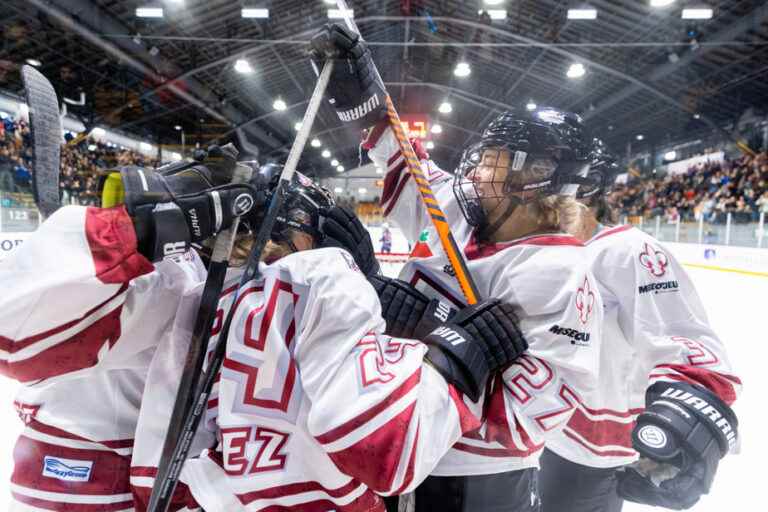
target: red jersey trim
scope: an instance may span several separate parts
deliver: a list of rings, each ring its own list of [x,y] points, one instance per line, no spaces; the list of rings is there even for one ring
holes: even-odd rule
[[[633,228],[633,226],[629,224],[625,225],[622,225],[610,228],[599,233],[591,238],[584,244],[589,244],[597,240],[605,237],[611,235],[623,232],[629,230]]]
[[[563,234],[535,235],[507,242],[500,243],[478,244],[475,234],[473,234],[468,245],[464,248],[464,253],[469,260],[473,260],[491,256],[508,248],[521,245],[546,246],[573,246],[582,247],[585,245],[581,241],[571,235]]]

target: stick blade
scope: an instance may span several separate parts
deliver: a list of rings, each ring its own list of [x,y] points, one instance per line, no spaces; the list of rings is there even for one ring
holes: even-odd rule
[[[29,108],[29,121],[33,152],[32,186],[33,196],[36,204],[45,217],[49,216],[60,207],[59,188],[60,156],[60,147],[62,139],[62,133],[58,99],[55,91],[48,79],[32,66],[24,65],[21,71],[27,104]]]

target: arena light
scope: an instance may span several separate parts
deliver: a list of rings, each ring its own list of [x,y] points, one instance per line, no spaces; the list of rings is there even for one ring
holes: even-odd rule
[[[532,111],[536,109],[537,108],[537,104],[535,102],[531,101],[530,101],[526,104],[526,108],[528,111]]]
[[[180,125],[176,125],[175,124],[174,129],[178,131],[182,130],[182,127]]]
[[[33,58],[28,58],[30,59],[26,59],[26,63],[32,66],[36,67],[40,67],[41,65],[41,61],[38,60]]]
[[[298,131],[301,129],[303,123],[301,122],[303,121],[299,121],[294,124],[294,128],[297,132]]]
[[[666,7],[670,5],[676,1],[674,0],[650,0],[650,6],[659,8]]]
[[[339,165],[339,161],[336,159],[332,159],[330,163],[334,167]]]
[[[503,20],[507,18],[507,10],[503,9],[488,9],[483,12],[486,12],[492,20]],[[479,13],[482,14],[482,11]]]
[[[468,63],[463,61],[456,64],[454,71],[454,75],[458,77],[468,77],[471,73],[471,69]]]
[[[145,142],[141,142],[140,144],[140,148],[141,150],[149,152],[149,151],[153,151],[154,147],[150,144]]]
[[[580,78],[584,76],[586,71],[584,65],[580,63],[574,63],[570,65],[570,66],[566,74],[568,78],[575,79]]]
[[[287,109],[287,106],[284,100],[280,98],[277,98],[273,103],[273,108],[277,111],[283,111]]]
[[[250,64],[246,59],[237,59],[235,63],[234,68],[237,72],[244,74],[249,74],[253,72],[253,69]]]
[[[438,111],[443,114],[448,114],[452,112],[452,105],[451,103],[447,101],[443,101],[438,107]]]
[[[500,5],[501,4],[505,1],[503,0],[484,0],[485,5],[492,6]]]
[[[664,155],[664,160],[668,161],[672,161],[676,159],[677,155],[676,151],[672,150],[671,151],[667,151]]]
[[[335,5],[336,4],[336,0],[324,0],[324,3],[331,5]]]
[[[434,149],[435,145],[433,141],[427,141],[425,144],[425,148],[428,149]]]
[[[269,18],[269,9],[263,8],[242,8],[241,13],[241,18],[251,18],[264,19]]]
[[[335,187],[334,189],[334,193],[336,194],[340,194],[344,191],[343,190],[341,187]]]
[[[430,130],[432,134],[439,134],[443,132],[443,129],[441,125],[439,124],[433,124]]]
[[[345,169],[343,165],[338,165],[336,168],[337,171],[340,172],[344,172]]]
[[[339,9],[328,9],[327,14],[329,19],[343,19],[347,17],[354,18],[354,9],[349,9],[345,10]]]
[[[590,7],[585,7],[581,8],[568,9],[567,18],[571,20],[595,20],[597,17],[597,9]]]
[[[95,144],[91,144],[88,146],[88,150],[92,152],[96,151],[97,147],[97,145]]]
[[[138,7],[135,11],[136,17],[147,18],[163,18],[164,15],[163,8],[159,7]]]
[[[322,151],[321,156],[325,158],[330,158],[331,156],[331,152],[327,149],[326,149]]]
[[[693,116],[693,117],[695,120],[699,120],[701,117],[702,116],[698,113],[695,113]]]
[[[359,187],[361,188],[358,188],[358,193],[361,194],[365,194],[367,193],[367,189],[363,187]]]
[[[96,137],[103,137],[106,133],[106,132],[103,128],[99,127],[96,127],[92,129],[91,134],[92,135]]]
[[[310,143],[311,146],[317,148],[321,147],[322,143],[321,142],[318,138],[313,138],[311,142]]]
[[[681,19],[711,19],[713,15],[713,9],[706,7],[696,7],[694,8],[686,8],[682,10]]]
[[[640,134],[636,135],[636,141],[640,141],[644,140],[644,136],[644,135]]]

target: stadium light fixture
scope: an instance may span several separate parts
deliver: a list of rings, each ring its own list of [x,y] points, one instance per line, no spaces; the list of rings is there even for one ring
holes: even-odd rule
[[[433,124],[430,130],[432,134],[441,134],[443,131],[443,129],[441,125],[439,124]]]
[[[343,191],[344,190],[340,187],[335,187],[334,189],[334,193],[339,194],[341,194]]]
[[[294,124],[294,128],[297,132],[298,131],[301,129],[303,123],[301,122],[303,121],[299,121]]]
[[[136,16],[142,18],[163,18],[164,12],[162,7],[138,7],[135,11]]]
[[[335,5],[336,4],[336,0],[324,0],[324,3],[331,5]]]
[[[492,6],[500,5],[501,4],[505,1],[503,0],[484,0],[485,5]]]
[[[695,113],[693,116],[693,117],[695,120],[699,120],[701,117],[702,116],[698,113]]]
[[[339,161],[336,159],[332,159],[330,163],[331,163],[331,166],[335,166],[334,167],[339,165]]]
[[[584,76],[586,71],[584,65],[580,63],[572,63],[569,68],[566,74],[568,78],[575,79],[580,78]]]
[[[338,165],[336,168],[337,171],[340,172],[344,172],[345,169],[343,165]]]
[[[537,104],[531,100],[526,104],[526,108],[528,111],[532,111],[536,109],[537,108]]]
[[[438,111],[443,114],[448,114],[452,112],[452,105],[451,103],[447,101],[443,101],[439,106]]]
[[[503,9],[488,9],[482,10],[482,9],[478,11],[478,15],[482,15],[483,13],[487,13],[489,17],[493,20],[503,20],[507,18],[507,10]]]
[[[670,5],[676,1],[674,0],[650,0],[650,6],[653,7],[661,8],[666,7]]]
[[[711,19],[713,15],[713,11],[710,7],[698,7],[686,8],[682,10],[681,17],[683,19],[697,19],[695,20]]]
[[[644,136],[644,135],[640,134],[636,135],[636,141],[640,141],[644,140]]]
[[[313,138],[310,144],[312,147],[317,148],[321,147],[322,143],[321,142],[318,138]]]
[[[330,158],[331,156],[331,152],[327,149],[326,149],[322,151],[321,156],[325,158]]]
[[[359,187],[361,188],[358,188],[358,193],[361,194],[365,194],[367,193],[367,189],[363,187]]]
[[[26,59],[26,63],[32,66],[36,67],[40,67],[41,65],[41,61],[38,60],[33,58],[28,58],[30,59]]]
[[[677,155],[676,151],[672,150],[668,151],[664,154],[664,160],[668,161],[672,161],[676,159]]]
[[[595,20],[597,17],[597,11],[594,7],[583,6],[585,7],[578,8],[568,9],[567,14],[567,18],[571,20]]]
[[[280,98],[277,98],[273,103],[273,108],[277,111],[283,111],[287,109],[287,106],[284,100]]]
[[[182,130],[182,127],[180,125],[176,125],[175,124],[174,129],[178,131]]]
[[[103,137],[106,133],[106,132],[103,128],[99,127],[95,127],[91,132],[92,135],[96,137]]]
[[[471,70],[470,65],[466,62],[462,61],[457,64],[454,70],[454,75],[458,77],[466,77],[471,74]]]
[[[246,59],[237,59],[235,63],[234,68],[238,73],[249,74],[253,72],[253,69],[250,64]]]
[[[339,9],[328,9],[327,14],[329,19],[343,19],[347,17],[354,18],[354,9],[349,9],[345,10]]]
[[[269,9],[263,8],[242,8],[241,13],[241,18],[248,18],[265,19],[269,18]]]
[[[433,141],[427,141],[425,144],[425,148],[428,149],[434,149],[435,145]]]

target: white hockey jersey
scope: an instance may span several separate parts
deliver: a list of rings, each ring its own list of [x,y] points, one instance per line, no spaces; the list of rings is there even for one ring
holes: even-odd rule
[[[464,432],[478,428],[481,405],[469,403],[423,359],[426,349],[419,341],[393,338],[381,334],[385,327],[376,293],[358,270],[349,254],[335,247],[295,253],[262,268],[263,280],[248,283],[239,293],[220,378],[210,398],[207,423],[217,429],[217,444],[199,457],[188,460],[181,476],[198,502],[206,512],[239,510],[384,511],[379,494],[397,494],[411,490],[430,473],[442,456]],[[144,428],[146,420],[165,426],[168,412],[160,422],[154,414],[145,416],[144,411],[170,411],[175,386],[155,386],[152,371],[146,387],[153,390],[144,399],[135,456],[147,468],[157,467],[163,434],[151,434],[152,428]],[[211,344],[216,342],[223,319],[232,306],[233,288],[228,288],[222,297]],[[178,374],[184,358],[161,356],[164,349],[178,350],[175,341],[159,348],[155,361],[177,361],[175,369],[166,367],[165,375]],[[228,282],[239,279],[236,269],[228,277]],[[151,477],[140,485],[152,487]],[[166,401],[166,405],[151,405],[158,401]]]
[[[172,321],[183,292],[205,279],[205,269],[193,253],[154,265],[137,252],[135,235],[131,220],[123,208],[104,209],[67,206],[54,213],[18,250],[0,264],[0,281],[4,285],[0,300],[0,372],[23,383],[15,403],[26,427],[16,444],[11,489],[14,501],[12,510],[78,510],[101,511],[134,510],[128,477],[134,436],[146,373],[157,344],[169,336]]]
[[[734,375],[723,345],[709,325],[706,314],[690,278],[671,253],[649,235],[628,225],[604,227],[586,244],[605,307],[605,324],[599,387],[593,392],[585,394],[582,402],[561,435],[547,446],[564,458],[580,464],[595,467],[616,467],[633,461],[638,457],[631,444],[631,432],[636,416],[644,409],[646,388],[659,380],[683,381],[707,387],[728,404],[733,403],[741,387],[740,379]]]
[[[441,476],[497,473],[537,466],[544,443],[564,427],[584,396],[592,392],[597,384],[603,315],[602,301],[583,244],[568,234],[534,236],[499,244],[476,245],[472,230],[463,217],[451,189],[451,177],[429,160],[422,160],[422,167],[460,247],[482,298],[498,298],[515,306],[523,333],[529,344],[528,353],[496,378],[486,398],[485,419],[481,428],[462,438],[442,460],[433,473]],[[388,127],[368,153],[372,160],[387,170],[382,197],[382,206],[386,215],[399,226],[413,244],[424,229],[428,230],[431,249],[436,256],[408,261],[400,276],[431,297],[440,297],[462,307],[464,300],[426,212],[391,131]]]

